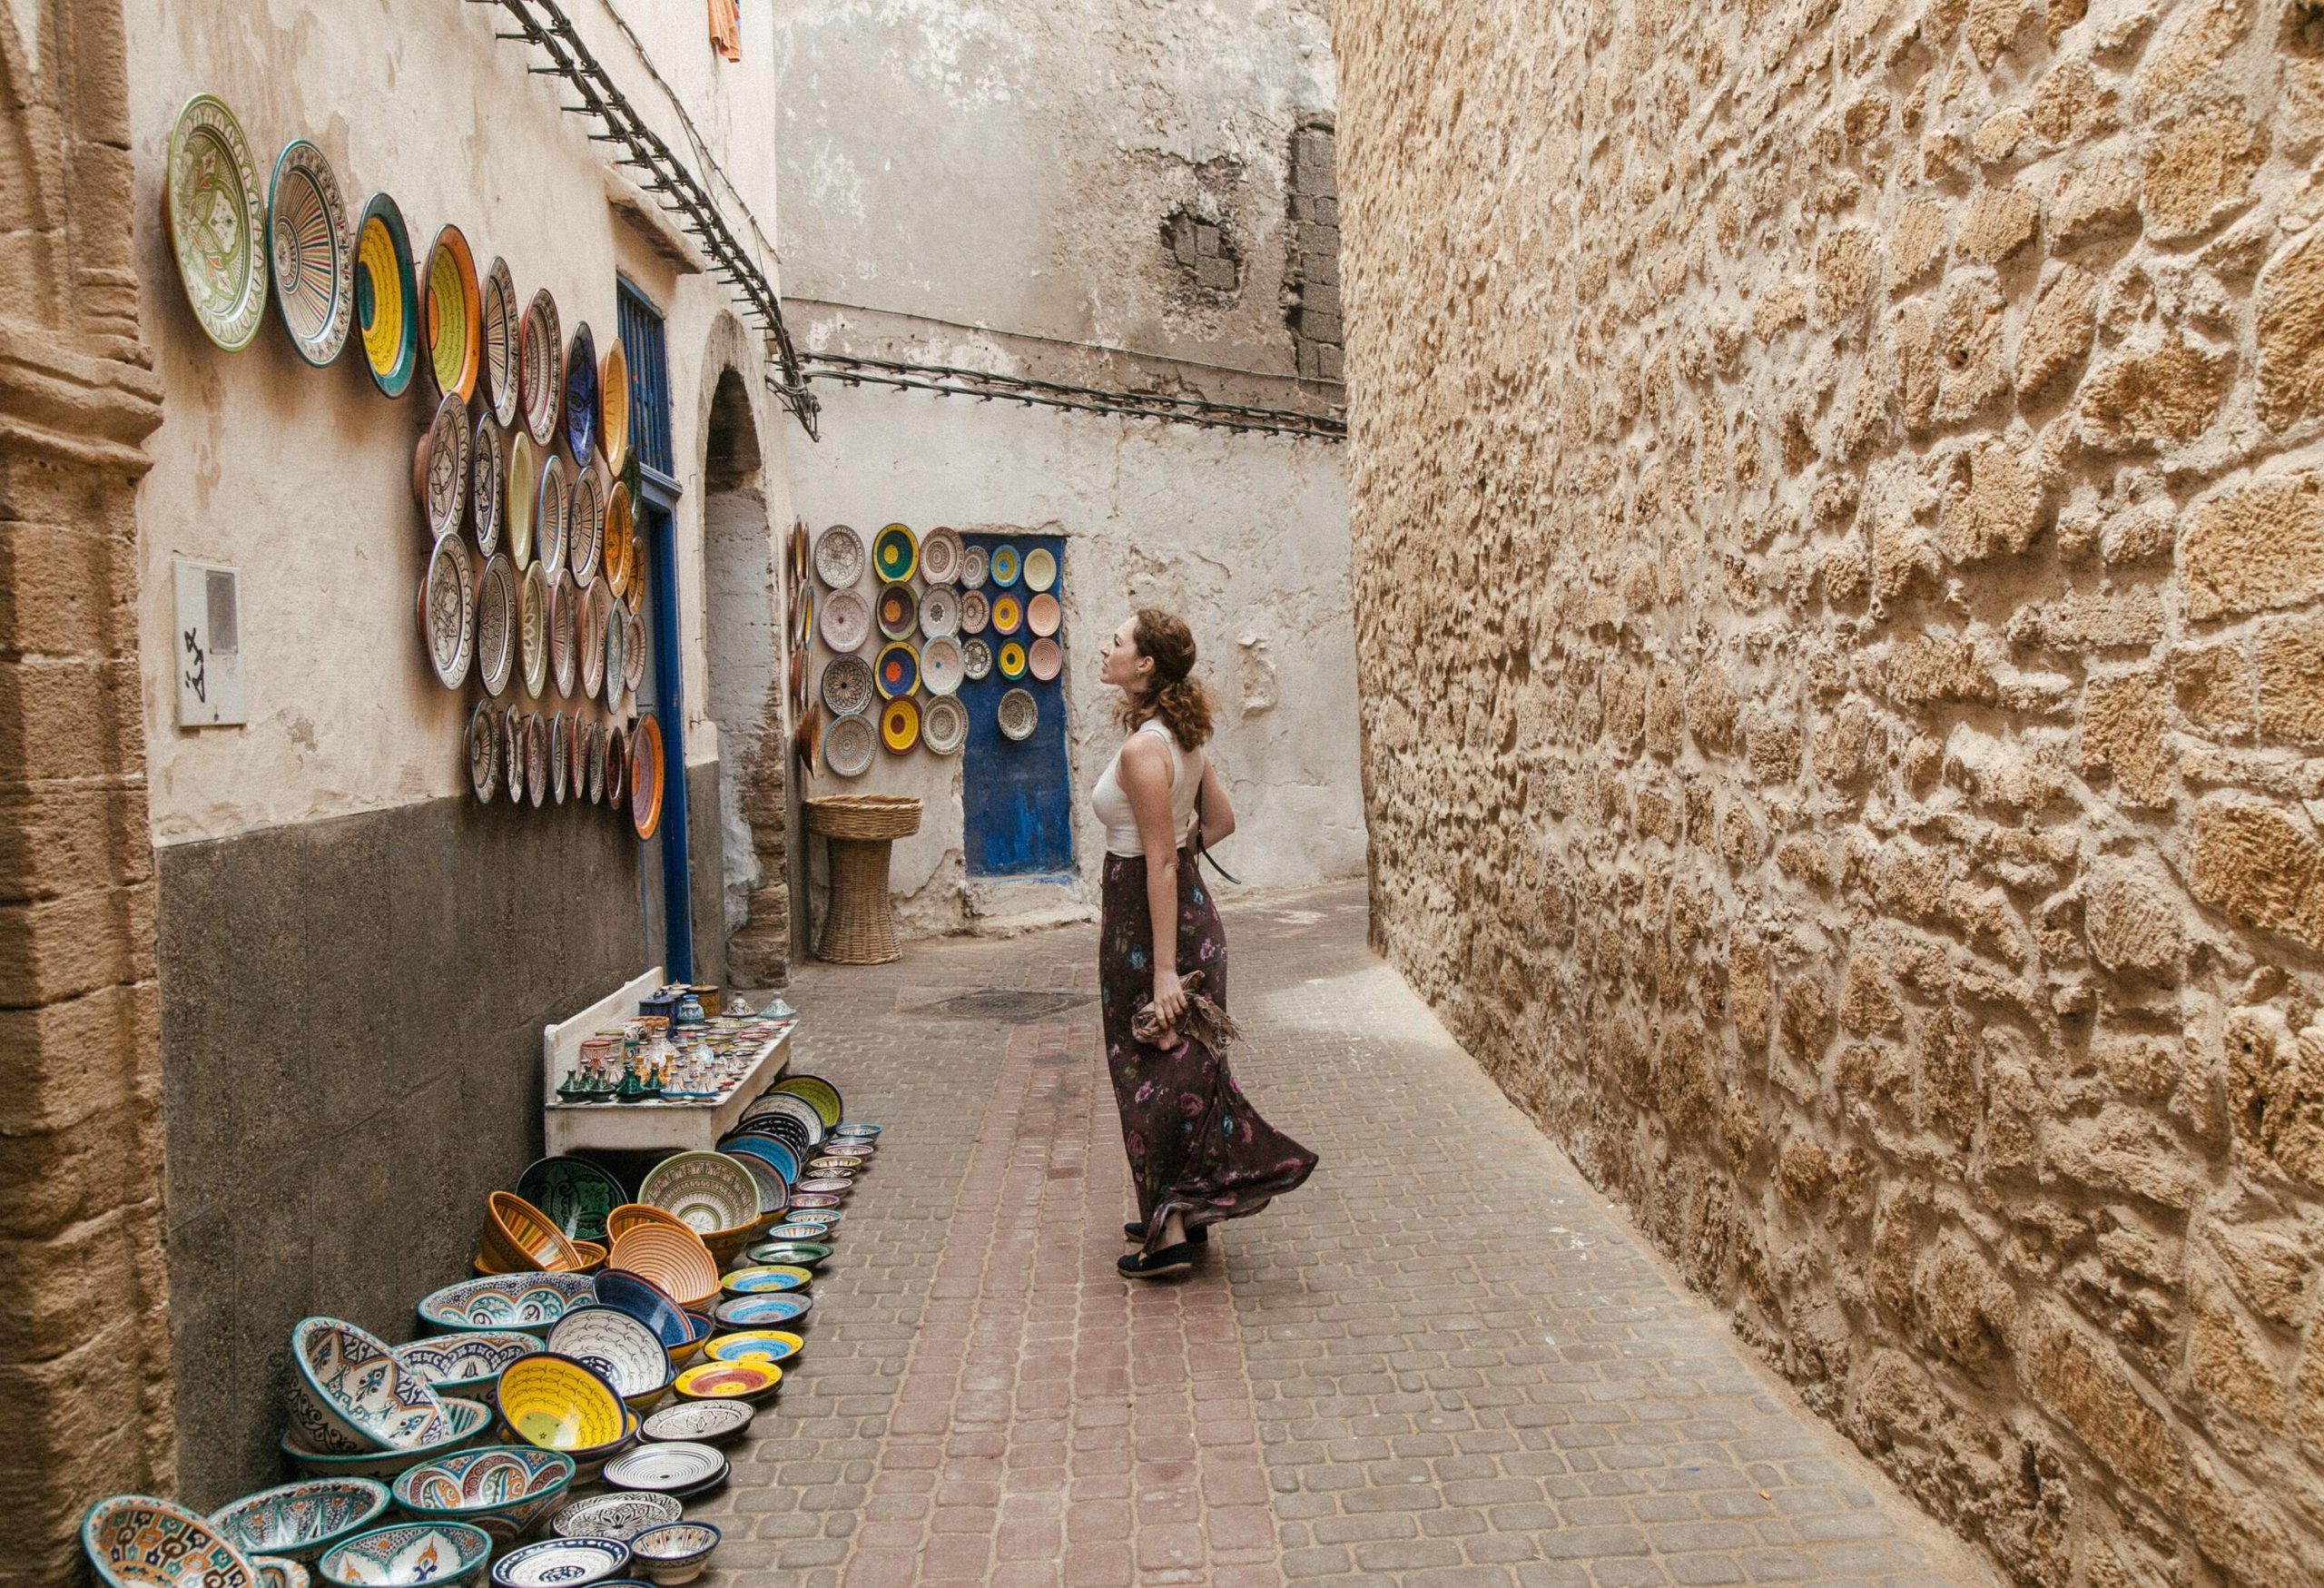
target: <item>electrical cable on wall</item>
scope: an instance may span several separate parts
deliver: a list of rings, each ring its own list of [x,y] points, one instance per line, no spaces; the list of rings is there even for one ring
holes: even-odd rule
[[[1337,442],[1345,439],[1345,422],[1339,418],[1154,392],[1111,390],[943,365],[810,351],[802,357],[808,381],[838,381],[851,386],[868,384],[1078,411],[1108,413],[1225,430],[1291,436]]]

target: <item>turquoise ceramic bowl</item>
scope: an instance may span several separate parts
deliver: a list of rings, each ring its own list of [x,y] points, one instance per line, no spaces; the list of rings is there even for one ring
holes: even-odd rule
[[[393,1346],[391,1352],[404,1370],[415,1373],[441,1396],[455,1394],[488,1402],[502,1370],[518,1357],[541,1348],[541,1336],[518,1330],[491,1331],[481,1330],[430,1336]]]
[[[375,1480],[358,1476],[312,1479],[274,1487],[241,1498],[211,1514],[212,1527],[246,1555],[277,1556],[305,1563],[312,1561],[335,1544],[375,1524],[391,1501],[389,1487]]]
[[[359,1534],[323,1554],[316,1568],[321,1580],[336,1588],[404,1588],[408,1585],[470,1584],[479,1577],[493,1551],[492,1537],[481,1528],[460,1523],[428,1520],[392,1524]]]
[[[828,1243],[801,1239],[768,1241],[749,1248],[745,1255],[753,1264],[785,1266],[814,1270],[832,1255],[833,1248]]]
[[[281,1450],[300,1471],[310,1476],[356,1476],[389,1481],[415,1465],[450,1455],[481,1442],[492,1415],[480,1403],[446,1396],[442,1403],[451,1427],[438,1441],[409,1450],[372,1451],[346,1455],[313,1452],[300,1445],[290,1432],[281,1440]]]
[[[576,1477],[576,1464],[565,1453],[521,1445],[482,1446],[413,1467],[398,1477],[392,1494],[402,1510],[418,1519],[458,1522],[480,1527],[493,1536],[497,1549],[511,1545],[562,1500]]]
[[[595,1281],[586,1275],[539,1272],[524,1272],[479,1277],[453,1284],[431,1294],[418,1306],[419,1317],[428,1329],[442,1333],[514,1330],[541,1336],[569,1308],[596,1299]]]
[[[116,1495],[95,1503],[84,1515],[80,1534],[82,1547],[96,1580],[106,1588],[260,1588],[260,1576],[248,1557],[226,1540],[206,1519],[166,1499],[140,1495]]]

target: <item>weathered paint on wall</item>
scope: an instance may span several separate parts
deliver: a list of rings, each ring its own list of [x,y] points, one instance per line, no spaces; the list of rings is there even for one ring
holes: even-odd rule
[[[2324,1572],[2324,15],[2304,0],[1750,0],[1732,7],[1343,0],[1339,28],[1357,595],[1378,933],[1458,1035],[1822,1409],[1928,1504],[2030,1585],[2307,1584]]]
[[[690,761],[716,756],[701,636],[703,453],[717,358],[745,374],[762,433],[788,423],[762,386],[757,347],[733,320],[724,288],[708,274],[683,273],[608,205],[613,198],[653,207],[609,172],[588,123],[556,110],[564,93],[524,45],[494,40],[498,9],[448,0],[401,0],[322,15],[295,5],[221,7],[166,0],[132,0],[128,7],[138,275],[165,403],[152,478],[141,495],[141,626],[148,658],[171,656],[171,557],[182,553],[234,564],[241,571],[249,726],[181,733],[167,665],[148,663],[145,703],[154,837],[167,843],[420,801],[466,789],[460,734],[474,692],[446,692],[427,673],[413,612],[426,543],[411,487],[412,451],[428,411],[424,375],[400,400],[378,395],[354,347],[330,369],[310,370],[293,354],[272,311],[251,348],[225,355],[205,340],[183,302],[162,226],[162,155],[178,108],[192,93],[216,92],[238,113],[263,180],[285,141],[307,135],[326,151],[351,210],[382,189],[399,200],[418,253],[446,221],[461,225],[483,271],[496,255],[507,258],[521,299],[545,285],[555,294],[566,332],[586,319],[603,347],[614,330],[615,271],[626,271],[667,314],[675,456],[686,494],[677,512]],[[773,64],[763,47],[736,66],[714,65],[694,11],[631,9],[639,33],[764,225],[773,225],[772,157],[763,138],[734,136],[771,115]],[[583,35],[677,148],[690,147],[618,33],[586,6],[575,8]]]

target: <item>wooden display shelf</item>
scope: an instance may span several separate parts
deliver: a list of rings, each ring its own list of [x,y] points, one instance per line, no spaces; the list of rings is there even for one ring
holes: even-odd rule
[[[566,1021],[545,1026],[543,1041],[544,1125],[545,1151],[552,1156],[575,1151],[671,1151],[714,1149],[719,1138],[734,1129],[751,1102],[787,1072],[796,1017],[763,1046],[748,1072],[724,1097],[714,1101],[566,1102],[556,1097],[556,1086],[577,1060],[583,1039],[632,1017],[639,1002],[665,983],[664,968],[657,966]]]

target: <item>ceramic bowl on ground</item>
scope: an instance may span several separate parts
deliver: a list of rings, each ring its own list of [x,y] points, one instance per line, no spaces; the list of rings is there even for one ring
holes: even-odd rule
[[[801,1175],[803,1160],[790,1145],[770,1135],[743,1130],[721,1139],[719,1149],[736,1159],[753,1158],[775,1170],[787,1186]]]
[[[786,1330],[763,1328],[734,1332],[713,1340],[705,1349],[706,1357],[722,1362],[757,1361],[782,1363],[800,1355],[805,1343],[800,1336]]]
[[[737,1298],[737,1304],[748,1302],[746,1309],[752,1316],[748,1328],[787,1327],[802,1322],[813,1309],[813,1297],[803,1292],[787,1292]],[[714,1356],[718,1354],[705,1346],[705,1354]],[[720,1341],[714,1338],[709,1346],[716,1346]]]
[[[244,1554],[279,1556],[303,1563],[312,1561],[331,1546],[372,1524],[384,1513],[391,1498],[388,1486],[371,1478],[316,1478],[253,1493],[218,1510],[208,1518],[212,1527]]]
[[[811,1159],[805,1167],[812,1172],[832,1174],[843,1177],[852,1177],[858,1175],[867,1168],[872,1155],[851,1153],[833,1153]]]
[[[409,1584],[467,1584],[474,1581],[492,1553],[492,1537],[479,1527],[455,1522],[422,1521],[374,1527],[327,1551],[318,1563],[317,1575],[335,1588],[398,1588]]]
[[[720,1529],[707,1523],[683,1521],[642,1532],[630,1542],[635,1563],[654,1583],[668,1588],[692,1581],[704,1569],[721,1539]]]
[[[843,1120],[833,1129],[833,1135],[839,1137],[857,1136],[875,1139],[885,1131],[882,1124]]]
[[[576,1454],[617,1441],[625,1423],[625,1407],[615,1386],[598,1369],[569,1357],[542,1351],[519,1359],[504,1371],[496,1394],[496,1404],[503,1422],[526,1444]]]
[[[809,1270],[783,1265],[762,1265],[733,1271],[724,1276],[722,1287],[728,1296],[753,1295],[802,1289],[812,1284],[812,1275]]]
[[[706,1301],[718,1293],[719,1267],[701,1236],[691,1229],[643,1223],[618,1235],[614,1242],[611,1267],[636,1273],[675,1299],[683,1307]]]
[[[623,1432],[619,1437],[604,1445],[570,1451],[576,1464],[576,1484],[587,1484],[597,1480],[606,1461],[638,1443],[642,1423],[638,1415],[624,1406],[625,1423]]]
[[[414,1467],[397,1477],[392,1493],[404,1512],[421,1520],[458,1522],[478,1526],[494,1536],[496,1549],[511,1545],[561,1501],[576,1478],[576,1463],[566,1454],[524,1445],[497,1445],[478,1448]]]
[[[606,1213],[627,1199],[623,1186],[609,1171],[588,1159],[567,1154],[538,1159],[521,1173],[515,1191],[538,1208],[575,1240],[600,1240],[605,1237]]]
[[[536,1271],[578,1272],[583,1262],[570,1238],[550,1216],[514,1193],[496,1189],[487,1196],[487,1215],[480,1243],[479,1264],[488,1263],[493,1273]]]
[[[615,1241],[631,1230],[645,1225],[658,1224],[675,1228],[691,1229],[691,1226],[675,1213],[664,1208],[642,1202],[630,1202],[618,1205],[607,1212],[606,1220],[607,1239]]]
[[[356,1326],[336,1318],[310,1316],[294,1326],[290,1341],[293,1373],[288,1410],[305,1446],[321,1453],[350,1454],[376,1449],[411,1449],[433,1440],[446,1430],[441,1399],[419,1376],[405,1373],[384,1341]]]
[[[739,1399],[755,1402],[773,1394],[782,1381],[782,1369],[773,1363],[755,1361],[734,1363],[705,1361],[681,1373],[675,1381],[678,1396],[687,1400]]]
[[[771,1240],[748,1248],[745,1256],[754,1264],[796,1267],[814,1270],[832,1255],[832,1248],[829,1243],[803,1238]]]
[[[168,1500],[141,1495],[120,1495],[99,1501],[85,1514],[81,1529],[81,1546],[98,1581],[108,1588],[259,1588],[259,1573],[249,1559],[202,1517]]]
[[[738,1152],[729,1155],[751,1174],[758,1188],[760,1217],[763,1218],[779,1214],[788,1205],[789,1183],[773,1164],[761,1156]]]
[[[593,1275],[605,1267],[609,1257],[609,1247],[603,1242],[576,1238],[572,1242],[579,1264],[574,1272]]]
[[[690,1342],[693,1328],[677,1302],[650,1280],[624,1269],[609,1267],[598,1277],[598,1302],[631,1316],[652,1329],[665,1349],[675,1349]]]
[[[842,1198],[853,1189],[852,1176],[829,1175],[818,1175],[803,1179],[796,1183],[794,1189],[811,1198],[826,1195]],[[812,1199],[802,1205],[811,1207],[816,1205]]]
[[[250,1563],[256,1573],[260,1588],[310,1588],[311,1579],[305,1565],[286,1557],[256,1555],[249,1557]]]
[[[420,1303],[417,1311],[424,1327],[446,1333],[512,1330],[541,1335],[567,1309],[595,1298],[595,1284],[587,1276],[536,1271],[501,1275],[459,1282],[434,1292]]]
[[[279,1448],[302,1474],[315,1477],[350,1476],[389,1481],[418,1463],[447,1455],[481,1442],[491,1422],[491,1411],[478,1402],[446,1396],[442,1403],[450,1426],[438,1440],[408,1450],[375,1450],[351,1454],[315,1452],[300,1444],[295,1428],[285,1432]]]
[[[571,1310],[551,1328],[547,1342],[551,1352],[577,1360],[597,1370],[633,1408],[643,1411],[667,1390],[674,1373],[665,1345],[654,1328],[625,1311],[603,1304]]]
[[[793,1209],[786,1213],[782,1228],[788,1228],[800,1226],[811,1227],[824,1231],[817,1238],[827,1241],[835,1238],[830,1232],[844,1220],[844,1214],[839,1208],[816,1208]]]
[[[707,1235],[753,1222],[760,1212],[760,1199],[756,1183],[743,1165],[724,1152],[686,1151],[665,1159],[640,1182],[639,1201],[674,1212],[695,1231]]]
[[[793,1242],[827,1242],[829,1226],[822,1222],[793,1219],[787,1217],[783,1221],[772,1227],[765,1232],[763,1244]]]
[[[714,1317],[710,1312],[687,1309],[683,1312],[693,1333],[685,1345],[669,1347],[668,1353],[674,1370],[686,1366],[698,1356],[705,1342],[720,1330]]]
[[[803,1213],[822,1210],[838,1210],[842,1200],[842,1195],[831,1193],[794,1193],[792,1205],[785,1217],[795,1220]]]
[[[710,1445],[691,1442],[660,1442],[643,1445],[606,1463],[603,1480],[612,1488],[668,1494],[683,1499],[704,1494],[725,1482],[731,1469],[726,1456]]]
[[[660,1443],[679,1442],[722,1445],[740,1436],[750,1425],[755,1415],[755,1407],[748,1402],[728,1400],[675,1403],[645,1417],[641,1431],[644,1440]]]
[[[491,1580],[497,1588],[582,1588],[618,1577],[630,1563],[631,1547],[622,1540],[600,1537],[556,1537],[526,1546],[503,1556],[492,1568]]]
[[[565,1506],[550,1519],[550,1531],[558,1537],[596,1537],[626,1541],[638,1533],[678,1520],[684,1515],[683,1504],[673,1496],[658,1494],[618,1492],[577,1500]]]
[[[542,1341],[529,1333],[512,1331],[479,1331],[427,1337],[394,1346],[391,1350],[400,1366],[442,1394],[458,1392],[477,1397],[489,1396],[502,1369],[517,1357],[538,1349]]]

